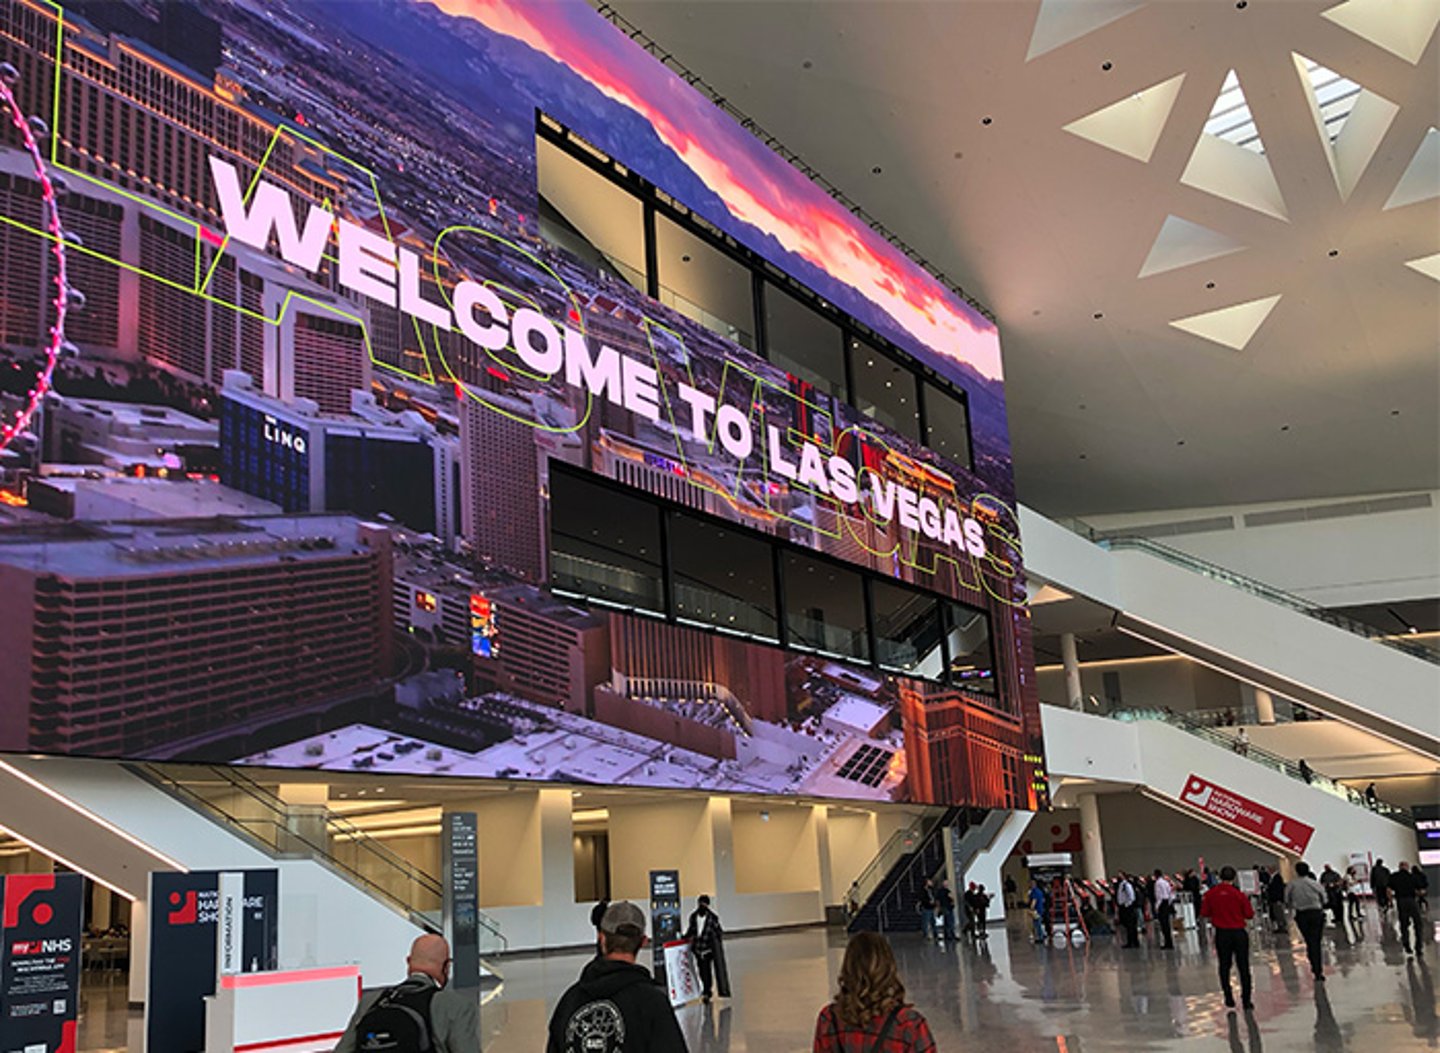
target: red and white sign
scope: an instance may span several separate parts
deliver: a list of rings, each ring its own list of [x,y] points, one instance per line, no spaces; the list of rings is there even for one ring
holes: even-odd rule
[[[1180,797],[1181,801],[1215,819],[1263,839],[1294,855],[1303,855],[1314,832],[1312,827],[1263,805],[1218,786],[1192,773],[1187,779]]]
[[[664,967],[670,1001],[673,1007],[678,1007],[701,997],[702,991],[694,956],[689,942],[684,940],[670,941],[664,945]]]

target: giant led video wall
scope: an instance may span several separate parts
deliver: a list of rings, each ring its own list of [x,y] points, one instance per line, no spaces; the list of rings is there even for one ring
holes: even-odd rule
[[[373,2],[0,3],[0,55],[12,116],[0,141],[0,410],[5,445],[0,534],[0,749],[360,771],[1035,808],[1047,798],[996,327],[583,3]]]

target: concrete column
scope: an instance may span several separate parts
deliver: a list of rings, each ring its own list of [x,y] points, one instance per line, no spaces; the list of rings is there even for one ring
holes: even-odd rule
[[[1066,688],[1067,704],[1074,710],[1084,710],[1083,690],[1075,635],[1069,632],[1060,634],[1061,652]]]
[[[96,882],[91,882],[89,891],[91,900],[90,923],[95,930],[102,932],[109,928],[112,918],[112,902],[113,894],[111,890]]]
[[[132,1008],[143,1006],[145,1000],[147,985],[149,948],[148,944],[149,928],[147,905],[143,900],[136,900],[131,904],[130,925],[130,947],[128,985],[128,1002]]]
[[[717,903],[734,903],[737,895],[732,800],[727,797],[711,797],[707,803],[711,829],[712,843],[714,883],[712,894]],[[690,891],[689,895],[697,895],[706,890],[696,888]],[[682,883],[682,895],[688,894]]]
[[[574,927],[582,922],[588,927],[588,908],[576,908],[573,838],[573,805],[570,791],[562,788],[548,788],[538,791],[540,869],[544,934],[547,943],[558,946],[574,941]]]
[[[820,890],[822,907],[828,907],[839,902],[839,893],[834,886],[833,863],[831,852],[829,833],[829,814],[830,810],[828,806],[815,806],[814,810],[817,852],[819,857]]]
[[[1270,692],[1262,688],[1254,687],[1254,698],[1257,715],[1257,722],[1262,725],[1272,725],[1276,723],[1274,702]]]
[[[1083,872],[1086,880],[1097,880],[1106,878],[1107,872],[1103,851],[1097,794],[1092,793],[1078,794],[1083,854]]]

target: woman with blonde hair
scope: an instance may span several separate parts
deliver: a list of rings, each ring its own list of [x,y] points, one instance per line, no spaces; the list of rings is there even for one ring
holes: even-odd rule
[[[820,1010],[813,1047],[814,1053],[933,1053],[936,1047],[924,1017],[905,1001],[905,991],[891,947],[882,935],[862,931],[851,938],[843,960],[835,1000]]]

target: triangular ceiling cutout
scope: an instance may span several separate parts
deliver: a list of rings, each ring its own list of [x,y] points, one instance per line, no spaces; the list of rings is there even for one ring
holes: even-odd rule
[[[1309,101],[1313,119],[1342,200],[1347,200],[1375,154],[1400,107],[1343,76],[1298,53],[1292,53],[1293,62]]]
[[[1323,12],[1323,16],[1357,35],[1413,64],[1419,61],[1440,20],[1440,0],[1347,0]]]
[[[1148,162],[1175,102],[1185,75],[1180,74],[1170,79],[1152,86],[1064,126],[1065,131],[1143,162]]]
[[[1026,59],[1027,61],[1087,34],[1126,15],[1144,5],[1147,0],[1042,0]]]
[[[1281,298],[1280,294],[1172,321],[1171,326],[1237,351],[1245,348]]]
[[[1440,281],[1440,252],[1433,255],[1406,262],[1406,266],[1437,281]]]
[[[1264,146],[1252,116],[1248,101],[1235,70],[1230,69],[1214,102],[1204,128],[1205,133],[1257,153],[1264,154]]]
[[[1282,220],[1288,219],[1285,203],[1269,163],[1238,78],[1232,70],[1227,76],[1212,108],[1210,116],[1181,177],[1181,183]]]
[[[1440,131],[1431,126],[1427,131],[1418,149],[1385,206],[1386,210],[1400,207],[1440,195]]]
[[[1245,249],[1244,244],[1224,234],[1173,215],[1168,215],[1138,275],[1141,278],[1225,256]]]

